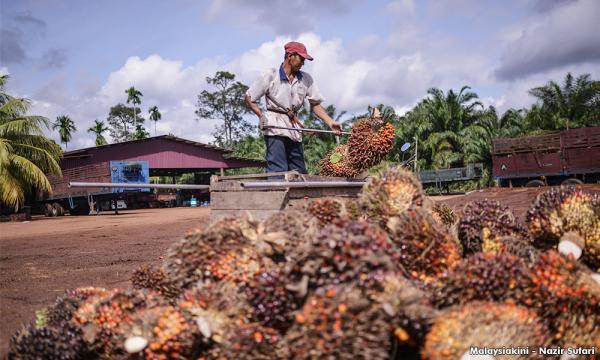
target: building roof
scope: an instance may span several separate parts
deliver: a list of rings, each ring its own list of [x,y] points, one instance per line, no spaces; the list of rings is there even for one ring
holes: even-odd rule
[[[61,163],[67,167],[71,167],[93,162],[119,160],[149,160],[149,168],[162,169],[207,169],[253,167],[264,167],[266,161],[233,156],[233,150],[221,148],[216,146],[185,139],[170,135],[162,135],[138,140],[134,140],[68,151],[64,152]]]

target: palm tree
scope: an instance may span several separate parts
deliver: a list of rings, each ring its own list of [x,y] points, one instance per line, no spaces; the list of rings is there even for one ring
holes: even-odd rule
[[[480,116],[483,105],[478,100],[478,95],[470,91],[470,87],[464,86],[457,92],[449,90],[445,95],[441,89],[433,88],[428,90],[429,97],[420,102],[416,107],[405,115],[400,121],[399,137],[410,140],[416,136],[419,140],[419,152],[421,160],[426,160],[419,162],[419,167],[447,168],[455,164],[461,164],[464,160],[462,148],[463,139],[461,135],[461,131],[475,123]]]
[[[600,81],[595,81],[591,79],[590,74],[584,74],[575,78],[568,72],[563,82],[562,86],[553,81],[548,82],[546,85],[534,88],[528,92],[539,100],[532,110],[533,112],[528,120],[532,130],[537,129],[534,127],[542,125],[544,130],[554,130],[569,129],[569,127],[579,127],[590,126],[600,124],[600,117],[598,111],[600,104]]]
[[[96,136],[95,142],[96,146],[100,146],[108,144],[108,143],[104,136],[103,137],[103,133],[109,130],[109,128],[105,126],[104,122],[103,121],[99,121],[96,119],[93,126],[89,127],[87,131],[88,132],[94,133]]]
[[[157,121],[161,119],[162,116],[160,112],[159,111],[157,106],[154,106],[150,108],[148,112],[150,113],[150,120],[153,120],[155,123],[155,137],[156,135],[156,125]]]
[[[134,108],[134,126],[137,126],[136,113],[136,105],[140,105],[141,103],[141,98],[143,94],[132,86],[126,90],[125,91],[128,97],[127,99],[127,103],[132,103]]]
[[[52,124],[52,129],[54,130],[58,129],[61,141],[61,142],[65,144],[65,148],[68,148],[68,143],[72,138],[72,133],[77,130],[73,121],[66,115],[61,116],[57,117],[56,122]]]
[[[15,98],[5,93],[4,88],[9,76],[4,74],[0,79],[0,203],[12,207],[16,212],[24,204],[25,194],[35,189],[47,192],[52,192],[51,185],[45,174],[62,175],[58,161],[62,153],[60,146],[43,135],[43,127],[49,129],[50,123],[48,119],[42,116],[26,115],[30,105],[30,101],[22,98]]]

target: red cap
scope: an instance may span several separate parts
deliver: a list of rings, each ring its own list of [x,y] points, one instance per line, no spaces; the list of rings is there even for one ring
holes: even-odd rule
[[[312,61],[314,59],[307,52],[305,45],[299,42],[289,42],[284,46],[285,52],[286,53],[295,53],[301,56],[305,59]]]

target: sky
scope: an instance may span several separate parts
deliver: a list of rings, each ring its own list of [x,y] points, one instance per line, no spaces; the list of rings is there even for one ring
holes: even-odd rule
[[[157,135],[169,134],[206,143],[213,141],[212,133],[220,121],[212,119],[197,119],[195,112],[198,94],[204,90],[215,90],[205,80],[219,71],[231,71],[241,83],[249,85],[263,72],[279,66],[283,57],[283,45],[289,41],[302,41],[315,60],[306,62],[303,70],[311,74],[325,99],[324,105],[333,105],[340,111],[346,111],[345,119],[365,112],[369,105],[386,104],[403,114],[424,98],[431,87],[457,91],[467,84],[486,105],[493,105],[502,113],[508,109],[527,107],[535,102],[527,90],[552,80],[561,82],[567,72],[577,75],[588,73],[597,81],[600,77],[600,0],[401,0],[395,1],[331,0],[0,0],[0,74],[11,75],[6,90],[10,95],[31,99],[30,114],[46,116],[51,122],[61,115],[68,115],[77,126],[68,150],[94,146],[94,136],[86,131],[96,119],[106,121],[110,107],[127,101],[125,90],[132,85],[143,93],[141,109],[147,120],[150,107],[157,105],[163,117],[157,124]],[[154,124],[146,120],[148,130],[154,136]],[[48,135],[58,141],[58,132],[49,130]]]

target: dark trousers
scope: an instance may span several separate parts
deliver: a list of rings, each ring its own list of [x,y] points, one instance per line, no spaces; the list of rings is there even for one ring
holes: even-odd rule
[[[303,147],[302,142],[296,142],[284,136],[264,136],[266,148],[267,172],[282,172],[295,170],[303,174],[307,173],[305,165]]]

